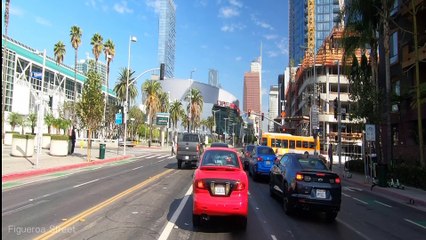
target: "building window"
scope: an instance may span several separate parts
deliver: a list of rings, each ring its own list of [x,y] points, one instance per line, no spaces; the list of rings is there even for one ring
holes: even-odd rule
[[[392,34],[390,37],[390,63],[393,64],[397,62],[398,62],[398,33],[397,31],[393,33]]]

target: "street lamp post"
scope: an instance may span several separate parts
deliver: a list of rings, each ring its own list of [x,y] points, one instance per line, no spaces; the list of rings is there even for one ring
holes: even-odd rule
[[[235,146],[235,132],[234,128],[237,123],[232,123],[233,128],[232,129],[232,138],[233,146]]]
[[[224,117],[225,123],[225,127],[224,134],[225,140],[224,141],[226,142],[227,128],[227,124],[226,124],[228,119],[229,119],[227,116],[225,119]]]
[[[39,156],[41,153],[42,145],[41,147],[42,141],[42,129],[44,122],[44,107],[43,103],[44,87],[45,75],[46,55],[46,49],[44,49],[43,54],[43,64],[42,69],[41,84],[41,88],[39,94],[38,104],[39,106],[37,118],[37,150],[36,163],[35,167],[37,168],[39,163]]]
[[[128,104],[129,98],[129,83],[130,67],[130,63],[131,43],[137,41],[137,38],[134,36],[130,36],[129,40],[128,53],[128,62],[127,71],[126,90],[126,99],[124,107],[124,137],[123,141],[124,143],[123,154],[126,155],[126,150],[127,128],[127,120],[128,108],[129,102]]]
[[[339,60],[337,60],[338,76],[338,108],[337,112],[338,122],[338,157],[339,167],[341,170],[341,148],[342,150],[341,143],[341,110],[340,91],[340,67]]]

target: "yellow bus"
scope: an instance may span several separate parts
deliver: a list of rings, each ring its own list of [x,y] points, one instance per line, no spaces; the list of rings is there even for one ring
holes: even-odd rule
[[[286,153],[292,152],[301,153],[309,152],[310,154],[314,154],[315,150],[319,155],[320,151],[320,143],[318,137],[315,145],[313,137],[302,136],[298,136],[284,133],[276,133],[264,132],[262,135],[261,144],[270,147],[275,151],[277,155],[282,155]]]

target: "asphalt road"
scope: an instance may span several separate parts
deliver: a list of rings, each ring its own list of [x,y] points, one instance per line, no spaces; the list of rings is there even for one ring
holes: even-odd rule
[[[159,153],[140,152],[139,157],[131,161],[118,162],[99,167],[64,172],[36,178],[2,191],[2,239],[32,239],[46,236],[50,239],[207,239],[384,239],[423,239],[426,234],[426,218],[423,212],[376,196],[343,182],[342,208],[335,223],[326,223],[320,214],[302,213],[292,216],[285,215],[278,200],[269,196],[268,181],[253,182],[250,177],[250,192],[248,226],[246,231],[235,231],[232,218],[213,218],[203,226],[197,229],[192,228],[192,209],[191,184],[193,169],[178,170],[176,160],[169,156],[169,152]]]

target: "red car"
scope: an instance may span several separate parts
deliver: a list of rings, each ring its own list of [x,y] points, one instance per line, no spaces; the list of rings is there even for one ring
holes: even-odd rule
[[[218,148],[209,148],[205,150],[201,158],[200,163],[194,174],[193,183],[193,226],[198,227],[204,220],[208,220],[210,216],[236,216],[238,219],[237,223],[241,229],[245,229],[247,224],[248,204],[248,179],[240,159],[236,150],[231,148],[216,147]]]

